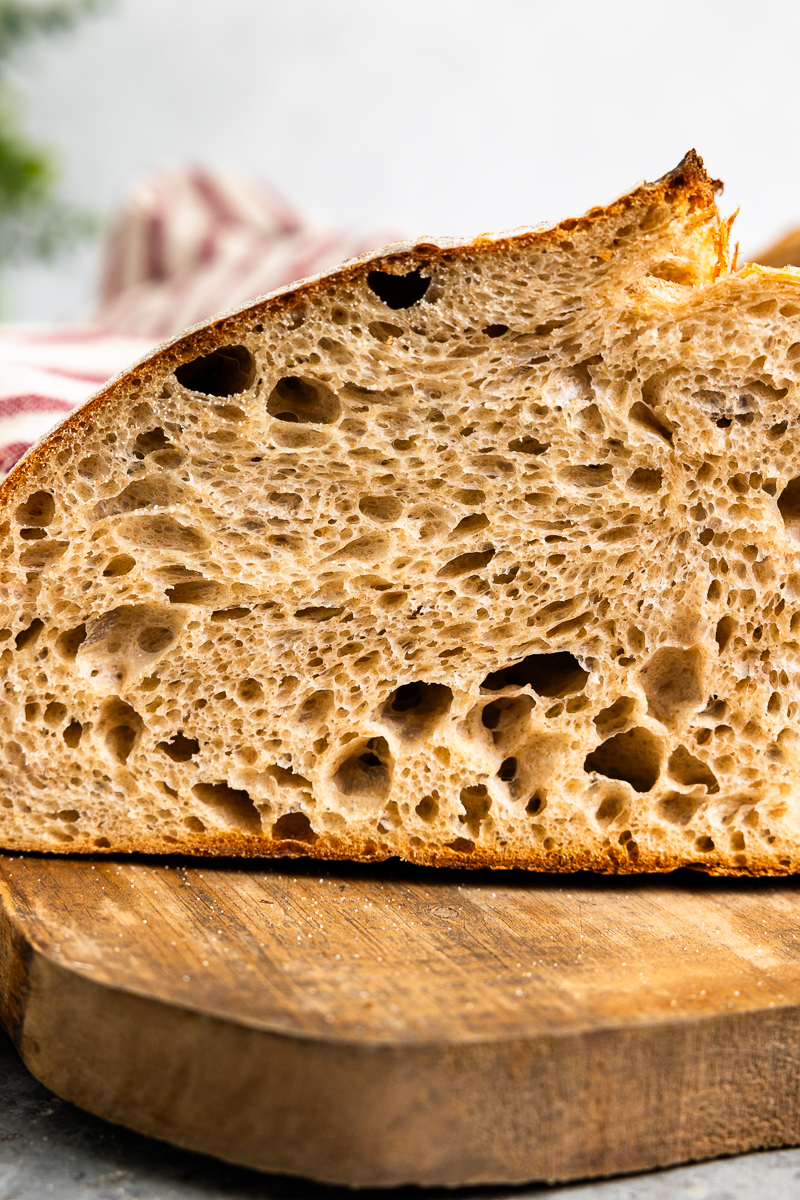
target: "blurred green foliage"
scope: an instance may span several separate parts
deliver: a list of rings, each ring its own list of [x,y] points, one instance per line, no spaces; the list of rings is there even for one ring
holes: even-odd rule
[[[56,161],[52,151],[31,141],[26,134],[17,96],[7,77],[10,62],[24,48],[37,39],[70,31],[85,17],[99,13],[108,7],[108,0],[54,0],[48,3],[35,0],[0,0],[0,266],[31,257],[47,259],[95,231],[95,220],[83,210],[58,197]]]

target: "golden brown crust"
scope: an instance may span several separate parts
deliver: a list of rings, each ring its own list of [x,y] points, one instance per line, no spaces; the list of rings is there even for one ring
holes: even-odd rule
[[[609,848],[600,853],[585,849],[575,852],[563,849],[523,853],[507,849],[483,849],[476,845],[466,852],[442,846],[412,848],[402,857],[417,866],[440,868],[522,870],[559,874],[587,871],[609,875],[627,875],[647,873],[668,873],[682,869],[691,869],[714,876],[758,877],[791,875],[800,872],[800,857],[782,862],[764,856],[761,861],[751,859],[746,868],[736,864],[731,856],[692,861],[672,855],[658,855],[645,850],[632,858],[621,849]],[[390,847],[371,841],[358,841],[321,835],[312,844],[226,833],[209,835],[194,840],[188,839],[179,848],[181,854],[194,857],[224,857],[250,859],[295,858],[313,861],[375,863],[384,862],[397,855]],[[122,853],[176,855],[176,846],[163,838],[147,837],[130,847],[70,846],[69,855],[113,856]],[[43,853],[33,839],[30,844],[15,845],[14,852]]]

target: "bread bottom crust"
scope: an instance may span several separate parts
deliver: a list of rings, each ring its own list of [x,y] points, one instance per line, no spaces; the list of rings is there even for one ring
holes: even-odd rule
[[[691,861],[642,849],[634,857],[613,848],[597,855],[587,851],[573,854],[553,850],[527,854],[518,850],[504,849],[483,852],[476,846],[472,851],[462,851],[446,845],[427,848],[414,848],[400,857],[392,847],[369,841],[356,841],[320,836],[310,843],[303,843],[225,834],[188,840],[178,848],[161,838],[138,838],[135,846],[122,841],[118,844],[100,847],[95,844],[74,844],[67,855],[56,853],[25,838],[5,852],[44,854],[50,857],[134,855],[141,856],[260,859],[302,859],[331,862],[383,863],[391,859],[417,866],[474,870],[521,870],[545,874],[565,874],[583,872],[611,875],[666,874],[684,868],[714,876],[745,877],[787,876],[800,872],[800,858],[785,858],[780,862],[770,856],[754,862],[750,855],[746,866],[736,860],[734,856]]]

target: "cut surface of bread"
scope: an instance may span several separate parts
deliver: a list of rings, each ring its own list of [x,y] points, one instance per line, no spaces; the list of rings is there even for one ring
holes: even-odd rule
[[[782,873],[800,869],[800,273],[752,267],[730,274],[713,182],[693,152],[672,173],[576,220],[506,236],[396,245],[195,328],[140,362],[64,422],[22,461],[2,488],[0,844],[35,851],[296,855],[373,860],[395,855],[424,864],[641,871],[695,864],[713,872]]]

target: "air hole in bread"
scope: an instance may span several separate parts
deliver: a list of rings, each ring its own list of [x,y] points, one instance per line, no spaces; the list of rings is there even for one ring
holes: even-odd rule
[[[300,724],[312,726],[321,724],[329,714],[333,706],[333,693],[328,690],[320,690],[314,692],[304,700],[297,711],[296,718]]]
[[[333,618],[341,615],[344,611],[343,607],[310,606],[297,610],[294,615],[298,620],[308,621],[318,623],[323,623]]]
[[[548,654],[533,654],[510,666],[490,673],[481,684],[482,689],[493,691],[512,686],[519,687],[529,686],[539,695],[549,697],[562,697],[583,691],[590,674],[581,667],[577,659],[566,650]]]
[[[248,677],[237,684],[237,696],[243,701],[247,703],[253,703],[263,698],[263,688],[260,682],[256,679]]]
[[[146,654],[158,654],[175,639],[175,631],[168,626],[158,625],[150,625],[143,628],[136,637],[136,645]]]
[[[38,618],[34,618],[28,626],[16,634],[15,639],[15,643],[17,650],[22,650],[29,646],[33,646],[36,642],[44,626],[44,622]]]
[[[216,604],[225,598],[226,590],[223,586],[215,582],[204,579],[196,579],[177,583],[166,590],[166,596],[170,603],[179,604],[204,605],[208,606]]]
[[[329,556],[333,559],[350,559],[374,562],[383,556],[390,544],[385,536],[373,534],[354,539]]]
[[[116,577],[123,576],[129,573],[136,564],[136,560],[131,556],[127,554],[119,554],[110,559],[103,571],[103,577]]]
[[[495,555],[495,548],[489,548],[484,551],[461,554],[448,561],[437,573],[437,578],[448,579],[457,578],[464,575],[470,575],[483,569]]]
[[[158,655],[173,642],[182,624],[183,618],[181,611],[151,604],[118,606],[87,624],[86,637],[78,649],[76,659],[79,672],[85,679],[96,680],[98,687],[104,686],[110,690],[117,689],[132,670],[138,671],[151,666],[153,656]]]
[[[121,515],[152,507],[167,507],[178,502],[184,494],[184,489],[158,474],[135,480],[127,486],[116,496],[96,502],[92,510],[92,520],[99,520],[105,517]]]
[[[462,822],[468,829],[475,840],[479,837],[481,825],[488,815],[491,807],[491,799],[485,785],[480,784],[464,788],[460,791],[460,801],[463,814],[461,818]]]
[[[655,278],[685,286],[694,286],[697,282],[697,269],[695,265],[685,260],[666,260],[656,264],[650,268],[649,274]]]
[[[613,480],[613,467],[609,464],[589,464],[585,465],[563,468],[560,472],[560,477],[574,486],[583,489],[608,486]]]
[[[735,627],[735,623],[733,619],[730,615],[724,615],[717,623],[714,636],[721,654],[727,645],[731,637]]]
[[[629,411],[629,418],[636,424],[654,434],[668,443],[672,444],[674,433],[673,426],[664,418],[657,415],[650,406],[641,401],[636,401]]]
[[[211,612],[211,620],[214,622],[221,622],[231,620],[240,620],[251,613],[251,609],[243,606],[235,606]]]
[[[18,742],[12,740],[5,743],[4,749],[6,757],[10,763],[24,768],[26,764],[26,757],[24,751]]]
[[[534,816],[541,813],[547,805],[547,801],[541,793],[536,792],[528,801],[525,807],[526,814],[530,816]]]
[[[503,760],[497,773],[498,777],[501,781],[508,782],[514,779],[517,773],[518,762],[516,757],[512,756]]]
[[[183,825],[192,832],[203,833],[207,828],[204,822],[199,818],[193,815],[183,818]]]
[[[594,719],[595,726],[602,737],[606,738],[612,734],[622,730],[628,723],[633,713],[635,706],[635,700],[627,696],[621,696],[609,706],[597,714]]]
[[[30,528],[22,528],[20,531],[20,537],[24,540],[28,541],[45,539],[47,535],[44,529],[40,527],[34,527]]]
[[[19,525],[28,526],[45,527],[51,524],[55,515],[55,502],[52,494],[47,491],[36,491],[30,495],[26,501],[18,506],[15,511],[15,518]]]
[[[74,661],[76,657],[78,650],[86,638],[86,623],[82,623],[71,630],[66,631],[59,636],[56,642],[56,648],[61,657],[68,661]]]
[[[733,418],[723,414],[723,408],[731,406],[729,399],[723,392],[710,389],[699,389],[693,393],[693,399],[714,419],[718,427],[730,427]]]
[[[611,824],[622,812],[625,806],[625,801],[617,794],[605,797],[595,812],[595,816],[599,823],[605,825]]]
[[[683,745],[679,745],[670,755],[667,766],[669,774],[675,782],[683,786],[688,787],[699,785],[705,786],[710,794],[718,792],[719,788],[717,778],[707,765],[687,750]]]
[[[519,572],[520,568],[518,564],[513,564],[508,570],[493,577],[493,582],[497,584],[507,584],[513,582]]]
[[[271,503],[291,514],[297,513],[302,506],[302,498],[299,494],[292,492],[281,492],[273,491],[268,494],[268,498]],[[247,528],[255,528],[252,524],[248,524]]]
[[[196,784],[192,789],[194,795],[218,813],[228,825],[248,833],[257,834],[262,832],[262,824],[260,815],[247,791],[233,788],[226,782]]]
[[[93,454],[86,457],[79,462],[77,467],[78,473],[81,477],[87,480],[92,481],[103,478],[108,475],[109,471],[108,465],[102,457],[97,454]]]
[[[213,413],[224,420],[239,422],[246,418],[246,412],[238,406],[229,404],[221,404],[212,406]]]
[[[62,735],[67,746],[73,749],[79,745],[83,730],[82,724],[74,719],[65,728]]]
[[[341,414],[341,403],[333,391],[326,385],[316,380],[294,376],[286,376],[278,381],[269,396],[267,402],[267,413],[279,421],[304,424],[332,424]]]
[[[313,843],[319,838],[311,825],[308,817],[302,812],[291,812],[285,814],[276,820],[272,827],[271,836],[276,840],[282,840],[303,843]]]
[[[34,572],[42,571],[63,555],[69,544],[68,541],[46,539],[36,542],[34,546],[22,552],[20,556],[20,564]]]
[[[487,516],[481,512],[463,517],[454,528],[449,536],[449,540],[455,540],[479,532],[488,527],[490,522]]]
[[[64,843],[71,843],[75,840],[73,836],[65,831],[51,826],[45,830],[49,835]]]
[[[404,332],[402,328],[391,323],[380,321],[374,321],[368,324],[368,332],[378,341],[384,343],[394,338],[401,336]]]
[[[415,807],[415,812],[420,819],[427,823],[433,822],[438,815],[439,811],[439,793],[435,791],[432,794],[423,796]]]
[[[121,764],[127,761],[144,727],[142,719],[132,706],[118,697],[114,697],[103,704],[98,728],[107,748],[115,760]]]
[[[679,793],[672,793],[664,797],[658,806],[658,812],[661,817],[670,823],[679,826],[687,826],[705,802],[701,797],[690,796]]]
[[[67,713],[67,709],[64,703],[57,701],[52,701],[46,706],[43,717],[45,724],[49,727],[53,728],[61,725]]]
[[[459,837],[447,844],[447,847],[458,853],[467,855],[474,853],[475,845],[472,840],[465,838]]]
[[[333,782],[337,789],[344,795],[362,796],[382,800],[387,794],[391,785],[391,770],[392,762],[388,744],[383,737],[374,737],[363,742],[343,760],[333,775]]]
[[[481,718],[483,726],[491,731],[493,742],[502,752],[525,743],[530,730],[530,718],[535,705],[534,699],[529,695],[501,697],[485,706],[482,711]]]
[[[475,488],[459,488],[453,490],[453,497],[459,504],[475,507],[479,506],[485,502],[486,496],[483,490]]]
[[[507,333],[509,328],[507,325],[500,323],[494,323],[488,325],[483,328],[483,333],[490,338],[494,338],[502,336]]]
[[[314,804],[312,785],[308,779],[288,767],[276,764],[267,769],[266,774],[276,782],[280,788],[291,788],[304,794],[309,803]]]
[[[628,731],[612,736],[586,757],[583,768],[588,772],[595,772],[608,778],[627,782],[638,792],[642,793],[650,791],[659,778],[661,766],[662,748],[660,741],[644,727],[636,727]]]
[[[156,451],[169,447],[171,443],[162,427],[155,427],[138,435],[134,443],[134,449],[135,457],[142,458]]]
[[[399,275],[377,270],[368,273],[367,278],[368,287],[390,308],[396,310],[410,308],[423,298],[430,286],[430,279],[421,277],[419,268],[405,274]]]
[[[358,508],[363,514],[371,519],[382,523],[396,521],[403,512],[403,504],[398,498],[386,495],[368,495],[360,498]]]
[[[226,397],[242,393],[251,387],[255,378],[255,361],[250,351],[243,345],[232,345],[219,349],[179,366],[174,373],[179,383],[190,391],[217,397]]]
[[[282,449],[293,450],[311,449],[327,447],[330,443],[328,435],[320,429],[307,425],[298,426],[293,424],[281,424],[273,429],[272,436],[276,446]],[[292,415],[277,416],[279,421],[293,421]],[[343,421],[342,428],[347,424]]]
[[[428,736],[441,722],[450,710],[453,698],[452,690],[444,684],[415,681],[400,686],[391,695],[381,710],[381,718],[390,724],[406,741]]]
[[[800,476],[791,480],[783,490],[777,501],[777,506],[785,525],[787,532],[793,540],[800,541]]]
[[[508,442],[508,449],[512,452],[538,456],[543,454],[550,448],[550,443],[544,443],[530,435],[529,435]]]
[[[196,529],[183,525],[174,518],[166,514],[135,516],[124,518],[116,528],[123,539],[140,548],[196,553],[207,548],[209,544],[207,537]]]
[[[655,494],[661,489],[663,482],[663,473],[661,469],[640,467],[633,471],[627,480],[626,486],[633,492],[643,494]]]
[[[698,707],[703,698],[701,664],[701,658],[699,650],[665,646],[657,651],[639,673],[639,680],[645,691],[648,703],[648,714],[668,727],[672,726],[688,713]]]
[[[169,741],[162,741],[157,743],[157,748],[173,761],[178,762],[187,762],[195,755],[199,753],[200,745],[198,739],[186,737],[182,731],[178,731]]]

